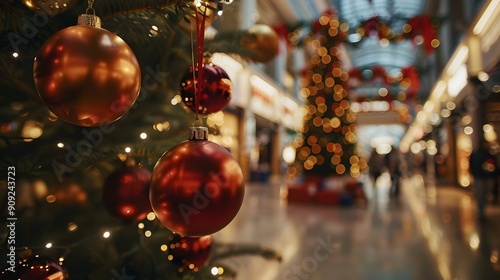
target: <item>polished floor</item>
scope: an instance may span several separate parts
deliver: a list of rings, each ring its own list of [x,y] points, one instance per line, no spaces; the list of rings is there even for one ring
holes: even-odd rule
[[[477,222],[475,203],[471,194],[455,187],[437,186],[419,176],[402,179],[402,192],[399,199],[390,199],[388,195],[389,176],[385,173],[373,187],[367,179],[365,186],[369,202],[366,208],[350,207],[333,207],[287,203],[283,198],[286,189],[283,183],[269,184],[248,184],[243,206],[236,218],[230,225],[215,235],[215,240],[221,242],[256,243],[276,250],[284,257],[281,262],[269,261],[255,256],[235,257],[225,262],[238,272],[238,280],[316,280],[331,279],[348,280],[352,279],[381,280],[429,280],[440,279],[461,280],[500,279],[500,205],[488,204],[486,222]]]

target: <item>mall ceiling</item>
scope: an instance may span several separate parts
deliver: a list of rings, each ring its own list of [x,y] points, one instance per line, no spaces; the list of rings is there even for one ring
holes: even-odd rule
[[[392,30],[402,30],[409,19],[425,14],[425,10],[429,8],[425,0],[276,0],[272,1],[264,0],[257,0],[257,7],[261,22],[273,26],[280,24],[284,24],[288,26],[303,26],[307,29],[307,23],[317,20],[324,11],[333,10],[341,21],[347,21],[350,28],[349,33],[354,35],[348,39],[345,45],[352,67],[357,70],[360,74],[351,92],[354,100],[367,100],[380,99],[379,90],[383,85],[375,79],[366,79],[366,76],[374,76],[375,71],[383,71],[387,75],[400,76],[403,70],[418,66],[425,61],[425,52],[418,48],[413,40],[401,40],[397,42],[392,41],[388,44],[383,44],[379,34],[369,34],[361,41],[356,31],[359,26],[368,27],[367,22],[371,21],[376,24],[384,23]],[[405,131],[405,123],[400,122],[397,117],[391,118],[384,117],[378,118],[380,112],[371,112],[369,117],[358,118],[358,124],[360,128],[358,132],[359,145],[369,151],[374,138],[397,146]],[[389,92],[393,91],[393,98],[402,91],[398,84],[392,84],[396,89],[388,88]],[[364,124],[365,120],[371,121]],[[409,106],[415,106],[414,102]]]

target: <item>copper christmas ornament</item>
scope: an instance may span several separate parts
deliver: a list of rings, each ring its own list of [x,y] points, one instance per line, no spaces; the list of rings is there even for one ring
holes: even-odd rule
[[[66,28],[56,33],[45,42],[36,56],[33,69],[35,85],[40,97],[45,104],[56,116],[69,123],[81,126],[90,127],[111,123],[124,115],[135,102],[139,94],[141,74],[138,62],[135,55],[128,45],[119,37],[111,32],[97,27],[81,25]]]
[[[240,44],[252,52],[248,56],[252,61],[264,63],[269,61],[273,59],[279,52],[279,38],[276,32],[270,27],[262,24],[258,24],[248,29],[246,34],[240,39]]]

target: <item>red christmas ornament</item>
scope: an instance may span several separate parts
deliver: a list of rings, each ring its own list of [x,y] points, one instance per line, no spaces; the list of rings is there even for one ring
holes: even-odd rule
[[[203,236],[212,234],[220,230],[230,223],[237,213],[242,203],[244,194],[244,183],[242,171],[238,163],[226,149],[215,143],[207,141],[208,129],[203,127],[191,128],[190,140],[180,144],[163,154],[157,163],[153,171],[150,187],[150,198],[152,207],[158,218],[168,229],[183,236]]]
[[[179,268],[179,272],[182,272],[186,269],[196,271],[206,263],[211,254],[212,238],[211,236],[193,237],[183,237],[177,234],[174,234],[169,237],[168,252],[168,259],[175,263]]]
[[[131,222],[144,219],[148,213],[152,211],[149,199],[149,185],[151,174],[148,170],[135,166],[126,166],[115,171],[109,175],[104,184],[102,196],[104,205],[111,215],[125,222]]]
[[[14,271],[10,270],[11,266],[7,267],[0,275],[0,279],[32,280],[36,279],[43,280],[53,280],[51,279],[63,280],[68,279],[68,275],[65,269],[57,262],[49,258],[37,255],[26,259],[18,261],[13,268]]]
[[[220,67],[211,63],[205,63],[203,66],[203,81],[200,92],[198,93],[199,99],[199,107],[198,112],[202,114],[208,114],[217,112],[223,109],[230,101],[232,94],[232,83],[227,73]],[[196,79],[193,75],[193,68],[191,67],[182,77],[180,85],[180,91],[183,102],[191,111],[196,112],[195,87],[198,86],[198,67],[195,71]]]
[[[81,126],[90,127],[111,123],[122,117],[135,102],[139,94],[141,74],[138,62],[132,50],[122,39],[113,33],[100,28],[100,20],[92,26],[82,25],[68,27],[57,32],[44,43],[35,58],[33,70],[35,85],[41,99],[52,112],[61,119],[69,123]]]

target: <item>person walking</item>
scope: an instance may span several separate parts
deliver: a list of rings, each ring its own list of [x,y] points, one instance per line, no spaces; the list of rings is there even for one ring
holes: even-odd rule
[[[489,143],[485,139],[481,139],[479,148],[471,153],[469,162],[470,170],[474,180],[473,184],[475,197],[477,204],[478,214],[478,218],[481,222],[485,220],[485,210],[487,202],[488,193],[493,189],[497,173],[497,165],[495,157],[490,151]]]
[[[400,189],[401,166],[400,154],[398,149],[394,147],[388,155],[388,165],[387,163],[389,174],[390,174],[391,182],[390,192],[389,193],[391,197],[397,198],[399,197]]]
[[[379,154],[375,149],[371,154],[369,159],[368,162],[369,173],[372,180],[373,187],[375,188],[378,179],[381,175],[383,171],[383,169],[385,165],[384,155]]]

